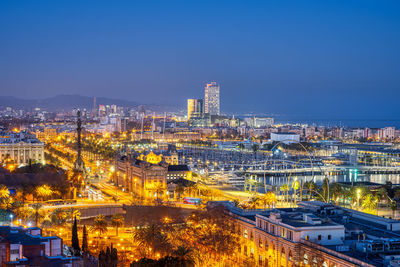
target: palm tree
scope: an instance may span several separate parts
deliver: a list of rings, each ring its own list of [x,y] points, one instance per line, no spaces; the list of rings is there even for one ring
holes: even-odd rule
[[[114,228],[115,226],[116,232],[116,236],[118,236],[118,228],[123,226],[124,224],[124,217],[120,214],[116,214],[112,216],[111,220],[111,224]]]
[[[261,201],[261,200],[259,196],[255,196],[251,198],[248,203],[249,203],[249,207],[252,209],[256,209],[259,204]]]
[[[173,253],[174,256],[177,257],[178,261],[178,266],[186,267],[187,266],[194,266],[195,262],[193,257],[192,254],[192,250],[184,246],[179,246]]]
[[[395,201],[391,201],[390,206],[391,211],[392,209],[392,218],[395,219],[396,215],[397,206],[397,202]]]
[[[52,223],[57,226],[60,226],[65,224],[67,220],[68,215],[67,214],[63,209],[59,208],[56,208],[52,213],[50,217]]]
[[[362,206],[365,209],[370,210],[374,210],[376,207],[376,201],[375,197],[371,194],[368,194],[363,197]]]
[[[141,227],[135,230],[133,237],[134,241],[137,243],[138,247],[145,249],[145,255],[149,254],[151,256],[155,251],[166,254],[171,250],[171,245],[166,235],[162,233],[161,228],[157,225],[151,225],[149,226]]]
[[[273,205],[276,201],[276,195],[270,191],[265,194],[264,195],[261,199],[261,202],[263,205],[265,209],[267,205],[269,207],[273,206]]]
[[[17,218],[25,221],[25,220],[29,218],[32,213],[32,209],[24,206],[18,208],[14,211],[15,213]]]
[[[35,192],[36,198],[41,197],[43,201],[44,200],[49,197],[53,195],[55,192],[52,187],[45,184],[37,187],[36,186]]]
[[[38,223],[40,219],[44,217],[44,216],[41,211],[42,208],[42,204],[40,203],[36,203],[32,204],[32,211],[35,222],[35,226],[38,226]]]
[[[8,209],[9,204],[11,204],[10,202],[11,200],[9,190],[6,186],[2,185],[0,187],[0,201],[1,205]]]
[[[4,185],[0,185],[0,199],[8,198],[10,194],[9,191],[9,189]]]
[[[286,184],[284,184],[280,187],[280,191],[282,191],[282,195],[284,196],[284,201],[286,201],[286,193],[288,192],[289,188],[290,187]]]
[[[294,191],[293,195],[294,197],[294,203],[296,203],[297,196],[296,193],[300,186],[299,182],[296,180],[294,180],[292,184],[292,186],[291,186]]]
[[[75,218],[79,220],[81,217],[81,213],[79,209],[74,208],[70,208],[69,210],[68,208],[67,214],[67,218],[71,220],[71,223],[74,219]]]
[[[107,226],[108,224],[103,214],[100,214],[95,217],[93,224],[90,228],[91,233],[92,232],[96,232],[98,236],[99,239],[101,237],[99,236],[107,232]]]

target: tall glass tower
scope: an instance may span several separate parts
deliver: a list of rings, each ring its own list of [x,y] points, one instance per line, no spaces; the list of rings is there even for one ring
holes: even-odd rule
[[[205,88],[205,113],[209,113],[211,115],[220,115],[220,86],[215,83],[217,82],[212,82],[208,84],[207,84]]]

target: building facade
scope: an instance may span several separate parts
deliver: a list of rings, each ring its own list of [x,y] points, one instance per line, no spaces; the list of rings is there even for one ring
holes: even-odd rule
[[[212,82],[208,84],[207,84],[205,88],[205,102],[204,106],[205,112],[211,115],[220,115],[220,86],[215,83],[217,82]]]
[[[192,118],[200,118],[204,112],[203,104],[203,100],[201,99],[188,99],[187,108],[187,119],[189,120]]]
[[[243,210],[234,206],[232,202],[221,202],[235,221],[235,230],[240,236],[241,244],[237,254],[237,261],[244,260],[252,262],[251,266],[278,266],[282,267],[295,266],[329,267],[382,266],[398,266],[400,262],[400,236],[397,232],[400,227],[400,222],[356,211],[317,201],[305,201],[299,203],[298,208],[285,208],[262,210]]]
[[[167,173],[168,169],[166,164],[154,164],[140,160],[134,155],[120,157],[115,160],[115,173],[112,174],[114,183],[119,187],[121,187],[126,192],[130,192],[145,199],[158,198],[165,196],[167,185]]]
[[[44,144],[34,137],[24,132],[18,133],[0,133],[0,162],[10,158],[17,166],[21,165],[25,165],[29,163],[29,161],[36,162],[44,164]]]

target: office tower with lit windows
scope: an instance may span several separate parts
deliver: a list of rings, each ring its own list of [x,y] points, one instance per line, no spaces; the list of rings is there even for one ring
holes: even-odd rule
[[[204,112],[203,109],[203,100],[201,99],[188,99],[187,106],[187,117],[189,121],[192,118],[197,118],[201,117]]]
[[[220,115],[220,86],[215,83],[217,82],[212,82],[208,84],[207,84],[205,88],[205,113],[207,113],[211,115]]]

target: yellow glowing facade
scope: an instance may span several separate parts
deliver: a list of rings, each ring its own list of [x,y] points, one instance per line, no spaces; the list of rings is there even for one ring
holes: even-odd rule
[[[152,151],[151,151],[146,155],[142,154],[139,156],[138,157],[139,160],[145,161],[152,164],[159,164],[162,160],[162,154],[157,155]]]

